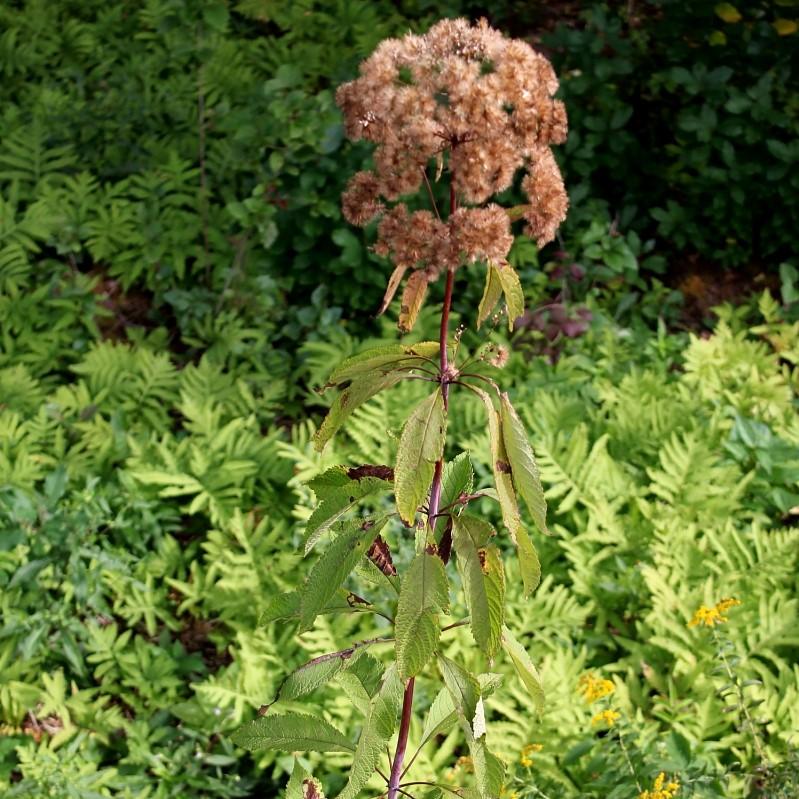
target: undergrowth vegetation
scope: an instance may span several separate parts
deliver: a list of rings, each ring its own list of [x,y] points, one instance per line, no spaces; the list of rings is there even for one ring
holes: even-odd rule
[[[414,384],[404,385],[357,410],[347,433],[322,456],[313,451],[311,419],[286,431],[276,424],[278,411],[254,370],[226,366],[209,355],[183,368],[144,341],[130,346],[91,338],[69,305],[53,318],[89,339],[84,357],[67,359],[71,342],[57,348],[65,367],[58,372],[24,365],[39,343],[35,332],[18,338],[20,363],[0,370],[4,401],[1,418],[3,636],[0,641],[3,779],[8,796],[245,796],[271,790],[291,768],[292,757],[243,757],[224,736],[274,697],[278,684],[294,667],[359,635],[359,615],[320,619],[295,645],[290,628],[258,623],[272,596],[295,587],[301,527],[314,503],[305,481],[335,463],[391,463],[398,436],[389,421],[421,394]],[[796,665],[799,441],[795,410],[797,326],[780,320],[780,307],[764,294],[758,327],[750,330],[741,311],[726,310],[713,336],[697,337],[619,327],[599,312],[592,332],[568,346],[556,364],[517,351],[499,376],[534,434],[554,535],[539,544],[545,580],[530,600],[508,579],[508,619],[540,666],[548,700],[543,716],[531,712],[528,695],[508,680],[500,699],[486,703],[493,722],[491,747],[515,769],[507,790],[529,796],[625,796],[663,771],[679,775],[684,796],[731,796],[763,781],[795,751],[799,689]],[[452,406],[457,449],[470,452],[480,486],[490,477],[489,443],[479,407],[466,396]],[[614,685],[610,708],[621,715],[608,733],[590,721],[596,713],[578,694],[580,677],[592,671]],[[426,746],[420,756],[438,773],[467,768],[457,726]],[[725,648],[706,629],[687,626],[695,611],[730,595],[740,600],[721,629]],[[343,334],[336,344],[308,344],[303,352],[310,381],[356,344]],[[724,692],[731,679],[717,668],[725,651],[754,721],[750,730]],[[331,718],[345,728],[360,706],[334,687],[325,699]],[[465,662],[481,658],[468,637],[456,630],[451,645]],[[364,571],[350,585],[356,593],[375,577]]]
[[[239,750],[228,736],[273,699],[285,677],[300,664],[366,636],[363,613],[321,617],[299,639],[289,625],[269,624],[274,596],[295,590],[304,572],[301,534],[317,500],[306,482],[335,464],[394,463],[403,414],[425,394],[420,383],[405,383],[367,403],[322,455],[311,444],[330,400],[318,393],[335,362],[396,335],[370,318],[383,293],[387,268],[341,218],[337,200],[350,174],[369,165],[366,150],[346,143],[332,93],[381,38],[425,27],[446,4],[352,0],[290,2],[19,0],[0,7],[0,791],[18,799],[178,799],[276,796],[295,767],[294,756]],[[506,621],[540,668],[547,704],[540,716],[504,664],[488,665],[464,627],[447,632],[449,652],[483,676],[490,747],[507,765],[503,799],[729,797],[789,799],[799,794],[799,372],[798,274],[795,265],[796,180],[795,4],[762,0],[748,4],[639,4],[654,13],[628,17],[638,3],[599,3],[558,27],[544,6],[497,2],[489,12],[499,25],[547,24],[541,41],[560,72],[573,131],[561,160],[573,206],[559,241],[541,253],[521,235],[509,255],[525,289],[528,311],[515,332],[491,331],[511,357],[494,378],[512,399],[535,443],[553,536],[537,542],[544,578],[533,596],[524,598],[509,558]],[[715,326],[684,328],[669,269],[682,256],[738,266],[759,262],[773,290],[716,310]],[[470,785],[472,768],[459,726],[436,726],[434,697],[420,690],[410,746],[423,743],[417,763],[453,786]],[[451,408],[451,454],[469,452],[478,488],[491,482],[490,446],[481,404],[465,392]],[[347,672],[318,693],[326,720],[354,734],[363,723],[363,692]],[[347,756],[324,755],[325,792],[334,796],[346,783]],[[436,338],[435,294],[406,343]],[[366,565],[346,585],[356,594],[386,589]],[[480,14],[479,3],[452,1],[446,13]],[[497,506],[482,499],[479,512],[498,523]],[[452,319],[479,299],[465,291]],[[322,761],[311,754],[296,759],[309,772]],[[635,175],[627,168],[632,152],[647,169]],[[461,347],[476,352],[480,342],[466,332]]]

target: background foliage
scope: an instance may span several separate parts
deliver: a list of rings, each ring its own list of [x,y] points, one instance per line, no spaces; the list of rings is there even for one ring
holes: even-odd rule
[[[337,194],[366,155],[343,141],[331,94],[381,38],[428,23],[442,5],[334,0],[286,3],[150,0],[143,4],[29,0],[0,7],[0,602],[0,787],[15,797],[179,797],[272,796],[292,769],[292,758],[244,755],[222,734],[252,716],[291,668],[358,636],[358,617],[322,619],[297,642],[291,630],[258,624],[271,595],[294,587],[301,524],[314,500],[302,482],[336,461],[390,463],[396,439],[389,402],[405,408],[414,390],[406,387],[359,410],[347,438],[321,457],[309,445],[325,401],[314,393],[333,363],[386,332],[368,318],[383,292],[384,268],[340,218]],[[512,253],[528,292],[529,318],[512,339],[512,359],[500,378],[533,431],[557,535],[541,547],[545,581],[530,603],[510,596],[511,620],[542,669],[549,695],[546,714],[537,720],[510,680],[491,705],[496,749],[517,770],[508,790],[524,796],[629,796],[638,790],[615,733],[591,725],[591,711],[576,694],[578,678],[590,669],[614,681],[613,707],[641,787],[662,771],[680,773],[685,796],[791,796],[797,730],[797,531],[799,444],[796,409],[798,343],[795,244],[797,196],[796,37],[785,24],[799,13],[787,0],[731,5],[664,3],[591,5],[579,15],[568,5],[450,3],[447,13],[483,14],[517,34],[535,34],[560,71],[573,130],[563,157],[574,209],[557,245],[542,254],[521,238]],[[725,306],[712,334],[681,314],[676,275],[695,262],[762,272],[773,290],[736,308]],[[754,709],[770,771],[726,699],[711,632],[685,626],[695,609],[730,594],[743,600],[721,632]],[[470,399],[458,396],[451,425],[486,478],[487,434]],[[421,760],[457,781],[470,779],[457,729],[426,747]],[[332,720],[348,722],[355,710],[343,693],[331,692]],[[344,760],[325,759],[328,792],[342,786]],[[471,314],[472,294],[463,288],[460,311]],[[524,766],[529,743],[545,747]]]

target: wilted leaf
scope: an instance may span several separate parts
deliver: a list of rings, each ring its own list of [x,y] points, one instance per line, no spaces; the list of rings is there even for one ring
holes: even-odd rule
[[[493,528],[481,519],[464,514],[453,519],[453,543],[470,613],[470,625],[475,642],[489,657],[493,657],[499,648],[504,611],[504,599],[505,591],[504,572],[500,555],[496,547],[487,545],[487,540],[493,533]]]
[[[517,548],[525,594],[529,594],[539,584],[541,575],[540,563],[531,539],[521,521],[511,475],[511,469],[503,438],[501,419],[493,404],[489,395],[481,389],[473,388],[483,401],[488,415],[489,429],[494,477],[504,525],[508,530]]]
[[[483,294],[478,308],[477,327],[479,329],[485,321],[492,313],[502,293],[502,284],[497,273],[496,267],[490,262],[487,267],[486,280]]]
[[[524,312],[524,295],[518,275],[515,271],[509,264],[505,263],[506,264],[492,265],[503,290],[507,307],[509,329],[513,330],[514,323]]]
[[[529,693],[538,713],[542,712],[545,699],[542,683],[540,677],[527,652],[506,626],[502,628],[502,638],[504,647],[510,657],[519,676]]]
[[[536,525],[543,534],[549,534],[546,522],[546,501],[533,451],[528,441],[524,426],[509,399],[507,393],[502,393],[501,398],[502,411],[501,416],[503,440],[512,472],[513,481],[516,489],[525,502]]]
[[[397,266],[393,271],[389,279],[382,303],[377,313],[378,316],[382,315],[386,310],[390,304],[402,279],[407,271],[408,266]]]
[[[400,330],[406,333],[412,330],[424,301],[427,291],[429,279],[424,270],[417,270],[412,273],[407,282],[403,293],[398,325]]]

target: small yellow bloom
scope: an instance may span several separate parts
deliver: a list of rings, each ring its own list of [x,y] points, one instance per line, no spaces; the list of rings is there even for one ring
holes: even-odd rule
[[[543,749],[543,745],[535,743],[533,744],[529,744],[523,747],[520,754],[520,762],[523,767],[528,768],[532,766],[534,761],[531,755],[539,752]]]
[[[584,698],[588,703],[592,703],[613,693],[615,689],[613,683],[609,680],[597,677],[592,673],[588,673],[580,678],[578,685],[578,690],[583,693]]]
[[[712,608],[703,605],[696,611],[693,617],[688,623],[688,627],[701,626],[712,627],[718,624],[721,624],[729,620],[725,614],[730,608],[742,604],[739,600],[732,598],[724,598]]]
[[[621,716],[621,714],[613,710],[608,709],[594,715],[591,721],[592,725],[604,724],[610,727],[614,727],[615,723]]]
[[[680,785],[677,780],[666,782],[666,776],[664,772],[660,772],[654,781],[652,790],[644,790],[639,794],[638,799],[673,799],[679,789]]]

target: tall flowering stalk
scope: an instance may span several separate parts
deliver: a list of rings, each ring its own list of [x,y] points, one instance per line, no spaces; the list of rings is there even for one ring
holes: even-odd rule
[[[341,201],[345,217],[356,226],[379,219],[375,250],[393,263],[381,311],[387,308],[404,280],[399,316],[400,331],[412,330],[430,283],[445,278],[439,341],[390,345],[362,352],[335,368],[326,386],[339,392],[315,439],[320,450],[361,403],[405,379],[428,380],[435,388],[405,420],[394,467],[368,464],[330,469],[309,483],[320,503],[306,524],[306,555],[324,536],[332,539],[298,590],[275,598],[264,620],[296,619],[300,632],[311,628],[320,613],[371,612],[391,622],[394,636],[375,636],[307,663],[286,677],[273,704],[297,699],[338,678],[366,717],[359,737],[354,741],[320,717],[262,708],[260,717],[237,732],[233,739],[246,748],[352,752],[355,758],[341,799],[355,799],[376,773],[384,780],[388,799],[409,794],[413,786],[436,784],[434,779],[410,781],[409,772],[422,748],[439,733],[459,722],[471,753],[476,791],[486,799],[500,795],[505,767],[486,747],[485,699],[495,687],[491,674],[475,675],[443,654],[442,632],[467,624],[489,663],[502,651],[510,659],[539,711],[544,699],[538,674],[528,655],[504,623],[505,576],[500,550],[492,541],[497,532],[488,521],[467,511],[470,501],[488,495],[499,501],[504,526],[517,550],[525,592],[530,593],[541,581],[537,553],[520,514],[519,497],[539,531],[546,533],[546,506],[534,456],[521,422],[508,397],[490,378],[464,370],[448,332],[455,274],[463,267],[486,265],[486,283],[476,318],[478,329],[504,296],[510,327],[523,311],[523,291],[507,256],[513,242],[512,223],[522,219],[525,231],[542,245],[552,239],[568,208],[567,194],[549,145],[565,141],[566,117],[562,103],[552,98],[558,84],[550,63],[524,42],[506,39],[483,21],[445,20],[423,35],[385,40],[361,66],[359,78],[340,87],[337,96],[349,138],[374,142],[374,170],[359,172],[350,181]],[[486,406],[495,490],[475,490],[468,454],[444,461],[450,390],[454,385],[475,393]],[[377,571],[397,597],[384,608],[341,587],[357,566]],[[407,757],[417,677],[442,682],[411,757]],[[442,625],[441,616],[449,613],[449,568],[453,553],[469,611],[469,618]],[[289,784],[289,797],[321,796],[321,784],[297,764]],[[522,171],[521,186],[528,202],[507,210],[491,199],[512,185]],[[360,500],[391,493],[396,511],[354,513]],[[415,553],[405,574],[397,575],[391,551],[413,543]],[[438,208],[433,185],[448,182],[448,208]],[[382,644],[393,644],[394,658],[386,664],[370,654]],[[420,194],[429,209],[412,211],[403,199]],[[393,742],[387,773],[378,764]]]

